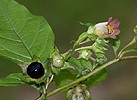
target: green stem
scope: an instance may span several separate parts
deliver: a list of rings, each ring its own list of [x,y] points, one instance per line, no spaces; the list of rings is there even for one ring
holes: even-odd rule
[[[127,56],[123,57],[119,60],[122,61],[134,59],[137,59],[137,56]]]
[[[132,59],[137,59],[137,56],[125,56],[127,57],[123,57],[119,59],[116,59],[112,60],[105,64],[92,71],[92,72],[86,75],[81,77],[78,79],[74,81],[59,88],[49,93],[48,93],[46,97],[52,96],[53,95],[71,86],[73,86],[85,80],[98,72],[107,67],[110,65],[111,65],[119,61],[131,60]]]
[[[133,39],[133,40],[120,51],[118,55],[119,59],[115,59],[110,61],[103,65],[97,68],[90,73],[86,75],[81,77],[76,80],[61,87],[47,94],[46,97],[52,96],[53,95],[63,90],[72,86],[74,86],[79,83],[85,80],[98,72],[107,67],[110,65],[111,65],[119,61],[122,61],[132,59],[137,59],[137,56],[132,56],[122,57],[121,55],[125,49],[136,43],[136,38]],[[90,46],[78,48],[76,47],[80,44],[79,43],[83,41],[84,38],[85,39],[86,37],[87,36],[83,37],[83,39],[80,39],[82,40],[77,40],[73,46],[73,48],[72,49],[68,51],[67,56],[66,55],[65,60],[68,60],[74,52],[82,49],[89,49],[90,48],[91,50],[92,46]]]
[[[121,55],[124,50],[136,43],[137,39],[136,41],[136,37],[134,37],[132,41],[128,44],[119,52],[118,57],[122,57],[122,55]]]
[[[77,40],[74,44],[72,49],[67,52],[67,54],[64,59],[65,59],[66,62],[72,55],[75,51],[75,50],[79,44],[82,40],[77,41],[79,40]],[[84,38],[86,38],[85,36]]]
[[[85,47],[81,47],[74,50],[77,51],[87,49],[92,49],[93,46],[87,46]]]
[[[64,60],[67,61],[72,55],[75,51],[75,50],[79,44],[79,43],[80,42],[76,41],[73,46],[73,48],[66,52],[65,55]]]
[[[86,43],[91,42],[90,38],[89,40],[88,38],[87,40],[80,43],[78,44],[81,45],[82,45]]]
[[[111,61],[110,61],[107,63],[99,67],[90,73],[84,76],[83,76],[80,78],[72,82],[57,89],[47,94],[47,97],[51,96],[69,87],[77,84],[85,80],[98,72],[110,65],[119,61],[119,59],[115,59]]]
[[[137,48],[134,49],[126,50],[121,53],[120,55],[121,57],[128,53],[133,52],[137,52]]]

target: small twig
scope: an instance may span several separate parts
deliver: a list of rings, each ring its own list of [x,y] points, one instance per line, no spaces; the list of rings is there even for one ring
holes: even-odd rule
[[[50,83],[52,82],[54,75],[51,75],[51,76],[47,83],[45,89],[46,87],[46,91],[47,90]]]
[[[124,50],[136,43],[136,41],[137,41],[135,37],[134,37],[132,41],[128,44],[119,52],[118,57],[122,57],[122,55],[121,55]]]
[[[137,56],[127,56],[123,57],[119,60],[122,61],[134,59],[137,59]]]
[[[133,52],[137,52],[137,48],[132,49],[126,50],[121,53],[121,57],[128,53]]]
[[[96,59],[92,57],[90,57],[91,60],[95,62],[96,62]]]
[[[81,47],[74,50],[77,51],[87,49],[92,49],[93,46],[87,46],[85,47]]]
[[[87,40],[80,43],[78,44],[81,45],[82,45],[91,41],[92,40],[88,39]]]
[[[71,50],[68,51],[66,57],[65,56],[65,61],[67,61],[72,55],[75,51],[75,50],[77,47],[78,46],[79,46],[82,41],[87,38],[87,35],[83,36],[80,40],[79,38],[74,44]]]

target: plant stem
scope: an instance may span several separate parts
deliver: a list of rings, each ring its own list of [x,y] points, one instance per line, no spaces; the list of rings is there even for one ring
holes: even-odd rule
[[[67,52],[67,54],[64,59],[65,59],[66,62],[72,55],[75,51],[75,50],[77,47],[78,46],[79,46],[82,41],[88,37],[87,33],[86,35],[85,35],[81,38],[76,41],[73,46],[72,49]]]
[[[126,50],[121,53],[121,57],[128,53],[133,52],[137,52],[137,48],[133,48],[135,49]]]
[[[137,41],[135,36],[132,41],[128,44],[119,52],[118,57],[122,57],[122,55],[121,55],[123,51],[137,42]]]
[[[90,73],[86,75],[81,77],[78,79],[74,81],[59,88],[47,94],[47,98],[48,97],[57,93],[69,87],[77,84],[85,80],[98,72],[110,65],[119,61],[119,59],[115,59],[111,61],[110,61],[107,63],[101,66],[94,70]]]
[[[137,59],[137,56],[127,56],[123,57],[119,60],[122,61],[134,59]]]
[[[78,79],[74,81],[59,88],[49,93],[48,93],[46,97],[52,96],[53,95],[69,87],[73,85],[75,85],[85,80],[98,72],[107,67],[110,65],[111,65],[117,62],[122,61],[134,59],[137,59],[137,56],[125,56],[127,57],[123,57],[119,59],[116,59],[112,60],[105,64],[92,71],[92,72],[86,75],[81,77]]]
[[[85,47],[81,47],[74,50],[77,51],[87,49],[92,49],[93,46],[87,46]]]
[[[81,45],[82,45],[91,41],[90,39],[87,40],[80,43],[78,44]]]

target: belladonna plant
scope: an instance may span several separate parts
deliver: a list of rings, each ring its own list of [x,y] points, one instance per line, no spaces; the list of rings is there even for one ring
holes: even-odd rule
[[[22,69],[22,73],[12,73],[6,77],[0,78],[0,86],[16,86],[24,84],[27,84],[33,87],[39,92],[39,96],[36,100],[47,100],[49,96],[51,96],[59,92],[66,92],[66,99],[71,100],[91,100],[91,94],[89,91],[89,89],[105,80],[107,76],[106,68],[111,65],[117,62],[124,61],[132,59],[137,59],[137,56],[135,55],[130,56],[129,53],[132,52],[137,52],[137,35],[136,37],[137,30],[136,26],[134,30],[135,36],[134,34],[133,40],[124,47],[118,52],[120,45],[120,38],[119,34],[122,34],[119,29],[120,23],[119,19],[114,19],[111,17],[105,22],[98,23],[94,25],[89,25],[87,30],[79,35],[78,39],[75,41],[73,46],[67,52],[61,53],[58,48],[54,44],[54,34],[51,28],[46,20],[42,17],[37,16],[33,15],[22,5],[18,3],[13,0],[0,0],[0,55],[13,61]],[[112,45],[115,56],[111,61],[108,61],[105,55],[105,51],[109,50],[110,45],[111,47]],[[48,93],[47,91],[51,86],[50,84],[54,82],[57,88],[51,92]],[[128,56],[125,56],[126,53]]]

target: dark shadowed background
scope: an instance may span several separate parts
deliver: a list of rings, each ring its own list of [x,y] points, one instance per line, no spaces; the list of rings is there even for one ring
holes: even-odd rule
[[[128,43],[133,37],[134,36],[133,29],[137,23],[137,0],[16,0],[20,3],[26,6],[33,14],[43,16],[45,17],[51,26],[55,34],[56,39],[55,43],[62,53],[72,46],[73,45],[69,42],[78,38],[76,37],[82,32],[87,30],[88,29],[84,26],[80,26],[79,22],[83,22],[85,23],[89,22],[95,24],[99,22],[106,21],[110,17],[117,18],[120,20],[121,24],[120,28],[121,32],[120,36],[121,38],[121,47],[122,47]],[[109,74],[108,78],[103,83],[92,88],[91,89],[93,100],[137,100],[137,60],[133,60],[131,61],[121,62],[113,65],[107,69]],[[37,91],[31,87],[26,85],[22,85],[24,86],[12,87],[0,87],[0,100],[34,100],[38,95]],[[0,77],[6,76],[7,75],[13,72],[21,72],[21,69],[14,63],[9,61],[9,60],[2,58],[0,58]],[[65,95],[64,93],[61,93],[49,98],[49,100],[65,100]],[[111,52],[108,52],[107,54],[108,58],[113,60],[114,56],[111,49]],[[55,86],[53,86],[51,90],[53,90]]]

